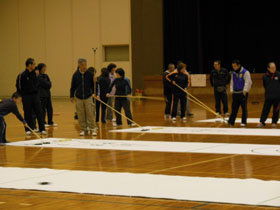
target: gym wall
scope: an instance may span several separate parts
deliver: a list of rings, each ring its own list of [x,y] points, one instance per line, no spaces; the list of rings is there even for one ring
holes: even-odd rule
[[[88,61],[88,66],[93,66],[94,58],[92,48],[97,46],[96,61],[96,66],[99,75],[101,67],[107,66],[108,62],[104,61],[104,54],[103,45],[129,45],[129,61],[114,62],[119,66],[125,68],[127,77],[132,79],[131,60],[131,35],[130,0],[0,0],[0,44],[1,48],[0,55],[0,96],[10,96],[15,90],[15,83],[17,75],[25,69],[24,62],[29,57],[35,58],[36,63],[43,62],[47,64],[48,68],[47,72],[52,80],[53,84],[52,93],[53,96],[69,96],[69,92],[71,79],[73,73],[77,67],[77,59],[84,56]]]

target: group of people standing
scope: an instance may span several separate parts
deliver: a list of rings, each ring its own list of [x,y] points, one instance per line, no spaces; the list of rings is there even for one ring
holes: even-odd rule
[[[53,122],[53,110],[51,98],[51,94],[50,90],[52,85],[51,81],[49,77],[46,73],[47,67],[45,63],[41,63],[36,66],[35,60],[32,58],[28,58],[25,63],[25,70],[18,75],[16,81],[16,87],[17,91],[14,93],[10,99],[5,99],[0,101],[0,143],[7,143],[6,136],[6,124],[4,118],[7,114],[12,113],[16,115],[17,117],[25,126],[26,135],[31,135],[32,130],[43,135],[47,134],[45,127],[56,126],[58,125]],[[21,115],[18,110],[17,105],[22,101],[24,113],[24,119]],[[35,125],[37,120],[39,128]],[[48,122],[46,122],[46,114],[47,116]]]
[[[242,66],[239,60],[232,60],[232,67],[233,71],[230,72],[221,66],[221,60],[215,60],[213,64],[214,69],[211,71],[210,78],[210,83],[214,90],[215,106],[217,116],[221,116],[222,112],[221,107],[221,102],[223,105],[223,113],[225,117],[229,117],[228,124],[230,127],[234,126],[239,108],[240,106],[242,110],[241,128],[247,126],[248,110],[247,105],[249,93],[252,83],[250,72]],[[185,121],[186,93],[182,89],[187,90],[190,85],[190,75],[186,70],[186,65],[181,62],[177,64],[177,70],[174,64],[169,64],[168,70],[164,72],[163,82],[164,86],[164,94],[166,101],[165,114],[165,118],[171,116],[172,120],[176,121],[178,99],[180,99],[181,105],[181,119]],[[259,124],[256,126],[259,128],[264,127],[271,108],[273,106],[272,128],[276,128],[279,117],[280,99],[280,73],[276,69],[276,65],[273,61],[267,64],[267,70],[263,77],[263,84],[265,91],[265,100],[262,111]],[[228,97],[227,85],[230,85],[230,91],[232,94],[232,105],[231,114],[229,114]]]
[[[53,110],[51,98],[51,90],[52,85],[51,81],[49,77],[46,73],[47,67],[45,63],[40,63],[36,66],[35,60],[32,58],[28,58],[25,63],[26,69],[17,76],[16,82],[16,86],[17,92],[22,98],[23,107],[24,113],[24,118],[30,128],[43,135],[47,135],[45,127],[57,126],[53,121]],[[26,127],[26,135],[31,135],[30,129]],[[37,130],[36,122],[37,120],[39,128]],[[46,114],[48,119],[48,122],[46,122]]]
[[[96,124],[99,120],[100,116],[100,107],[101,109],[101,122],[105,123],[108,121],[112,121],[114,126],[118,127],[122,125],[122,119],[120,114],[122,108],[124,109],[126,117],[130,120],[127,120],[128,125],[133,126],[132,119],[132,115],[130,109],[130,102],[128,97],[131,93],[131,88],[129,79],[125,77],[125,72],[122,68],[118,68],[114,63],[110,64],[105,68],[101,68],[101,75],[95,79],[95,75],[96,71],[93,67],[91,72],[91,70],[87,68],[87,60],[82,58],[78,60],[78,67],[73,75],[71,83],[70,94],[71,102],[76,102],[76,106],[77,118],[81,129],[80,136],[84,136],[89,132],[92,136],[96,136],[98,131]],[[119,113],[115,113],[116,119],[113,118],[113,111],[112,109],[113,105],[115,110],[119,112]]]
[[[81,130],[79,135],[83,136],[90,132],[92,136],[97,136],[97,129],[96,122],[99,122],[101,108],[101,122],[113,121],[113,126],[122,126],[122,119],[120,113],[123,107],[126,116],[128,125],[135,126],[132,119],[129,96],[132,92],[129,79],[125,77],[125,71],[112,63],[105,68],[101,68],[101,75],[95,79],[96,70],[93,67],[87,68],[87,60],[82,58],[78,60],[78,67],[73,75],[71,83],[70,94],[71,101],[76,103],[76,108],[77,116]],[[16,82],[17,91],[12,95],[11,99],[0,100],[0,143],[7,143],[6,136],[6,124],[3,117],[10,113],[14,113],[17,117],[25,126],[26,134],[31,135],[31,129],[43,135],[47,134],[45,128],[49,126],[57,126],[53,121],[53,110],[51,98],[51,90],[52,84],[50,79],[46,72],[47,67],[45,63],[36,64],[34,59],[28,58],[25,63],[26,69],[18,75]],[[228,122],[228,126],[234,126],[240,105],[242,110],[242,115],[241,126],[245,127],[247,124],[248,110],[247,105],[249,93],[252,83],[250,72],[242,66],[239,60],[233,60],[231,72],[221,66],[221,60],[215,60],[213,64],[214,68],[210,75],[210,82],[214,89],[215,105],[217,116],[222,115],[221,102],[223,105],[223,113],[225,117],[229,117]],[[180,117],[184,122],[186,119],[186,114],[192,116],[187,98],[187,91],[190,86],[190,75],[185,64],[180,60],[175,68],[175,64],[169,64],[168,69],[164,73],[163,81],[164,87],[164,95],[166,100],[165,115],[165,119],[171,118],[175,122],[180,106]],[[267,70],[263,77],[263,84],[265,91],[265,99],[259,123],[256,127],[260,128],[265,126],[271,107],[273,107],[272,127],[277,127],[277,123],[279,119],[280,97],[280,73],[276,69],[276,65],[273,61],[267,64]],[[231,114],[229,114],[227,85],[230,84],[230,91],[232,94],[232,105]],[[16,105],[20,102],[22,96],[22,100],[24,113],[24,119],[20,114]],[[114,114],[113,108],[115,111],[116,119],[113,118]],[[37,120],[39,128],[36,127]]]

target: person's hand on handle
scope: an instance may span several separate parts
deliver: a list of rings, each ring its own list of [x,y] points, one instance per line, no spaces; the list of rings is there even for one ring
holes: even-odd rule
[[[100,100],[100,96],[97,96],[96,99]]]
[[[172,84],[176,85],[176,82],[174,81],[172,81]]]
[[[108,93],[107,92],[106,97],[110,97],[112,96]]]

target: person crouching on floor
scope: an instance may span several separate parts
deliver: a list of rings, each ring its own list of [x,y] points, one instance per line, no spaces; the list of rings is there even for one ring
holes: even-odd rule
[[[133,127],[135,124],[130,121],[131,119],[132,121],[132,115],[130,109],[130,102],[126,96],[130,94],[131,94],[131,87],[129,83],[125,77],[125,72],[122,68],[118,68],[116,71],[116,75],[117,77],[110,86],[108,92],[106,96],[109,97],[111,97],[110,93],[112,90],[114,86],[116,90],[115,95],[116,95],[115,100],[115,109],[119,112],[121,112],[122,107],[123,108],[125,112],[126,117],[130,120],[127,120],[127,124]],[[122,124],[122,119],[120,114],[116,113],[116,124],[113,125],[116,126],[121,126]],[[118,96],[122,96],[123,97],[118,97]]]
[[[26,124],[26,122],[21,115],[18,110],[17,105],[18,104],[20,103],[21,99],[20,95],[18,93],[14,93],[10,99],[0,99],[0,144],[4,144],[9,143],[6,139],[6,125],[4,117],[10,113],[13,113],[25,126]]]

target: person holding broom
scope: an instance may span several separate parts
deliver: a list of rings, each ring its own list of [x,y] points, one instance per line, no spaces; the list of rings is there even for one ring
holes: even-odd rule
[[[25,126],[26,124],[26,122],[22,116],[19,112],[17,106],[21,101],[21,97],[18,93],[14,93],[10,99],[0,99],[0,145],[4,145],[8,143],[9,143],[6,139],[6,123],[4,117],[10,113],[13,113]]]

